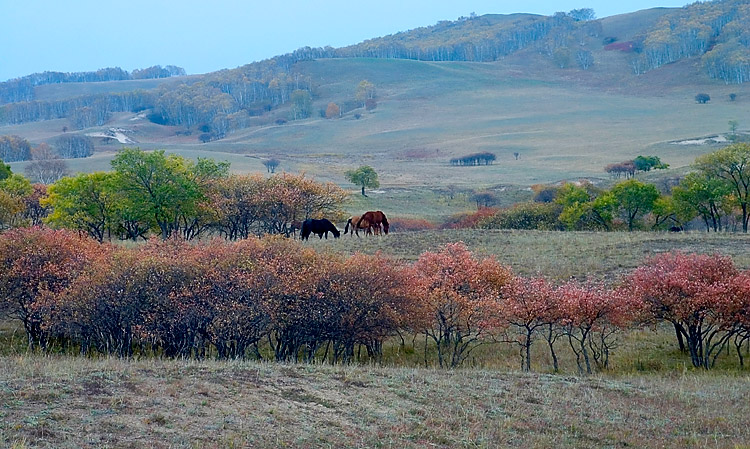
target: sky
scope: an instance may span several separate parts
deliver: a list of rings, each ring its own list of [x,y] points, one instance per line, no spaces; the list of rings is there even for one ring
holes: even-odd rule
[[[539,0],[511,1],[494,0],[378,0],[370,2],[347,0],[288,0],[284,1],[230,0],[131,0],[120,2],[105,0],[0,0],[0,17],[4,18],[0,32],[0,81],[45,71],[79,72],[115,66],[130,71],[156,65],[175,65],[184,68],[188,74],[199,74],[238,66],[290,52],[300,47],[345,46],[365,40],[469,15],[527,13],[547,15],[579,8],[593,8],[598,18],[655,7],[680,7],[690,2],[683,0],[632,0],[628,1],[596,0],[557,1]]]

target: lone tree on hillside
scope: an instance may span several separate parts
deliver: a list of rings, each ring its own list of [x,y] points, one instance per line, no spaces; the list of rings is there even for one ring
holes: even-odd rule
[[[270,173],[275,173],[275,169],[280,165],[280,161],[276,158],[272,158],[267,160],[263,161],[263,165],[267,168],[267,172]]]
[[[700,93],[695,96],[695,101],[700,104],[704,104],[710,101],[710,97],[708,94],[704,93]]]
[[[366,197],[365,188],[378,188],[379,186],[378,175],[372,167],[368,166],[360,166],[358,169],[346,171],[345,175],[348,180],[354,184],[361,186],[361,194]]]

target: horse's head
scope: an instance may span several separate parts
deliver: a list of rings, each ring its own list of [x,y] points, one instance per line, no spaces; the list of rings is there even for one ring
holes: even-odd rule
[[[381,214],[382,218],[382,222],[383,230],[385,234],[388,234],[389,230],[389,223],[385,215],[385,214],[380,211],[377,211]]]
[[[334,238],[339,238],[341,233],[340,232],[335,226],[334,226],[332,230],[331,229],[332,234],[333,232]]]

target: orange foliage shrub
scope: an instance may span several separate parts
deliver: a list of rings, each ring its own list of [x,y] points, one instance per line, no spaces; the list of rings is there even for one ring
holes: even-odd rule
[[[436,229],[436,225],[426,220],[422,219],[398,218],[389,218],[390,227],[390,231],[418,231]]]
[[[455,215],[445,222],[441,227],[443,229],[457,229],[478,228],[480,223],[494,216],[500,209],[495,208],[479,208],[476,212],[460,214]]]

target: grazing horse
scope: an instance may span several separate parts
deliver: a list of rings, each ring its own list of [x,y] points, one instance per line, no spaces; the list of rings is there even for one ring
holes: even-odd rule
[[[382,211],[369,211],[362,215],[357,223],[357,228],[359,228],[363,222],[369,222],[371,228],[376,229],[379,231],[382,225],[383,232],[388,235],[389,229],[389,224],[385,215]]]
[[[294,239],[296,239],[297,233],[297,232],[301,230],[302,224],[302,222],[297,220],[292,220],[288,229],[288,234],[291,234]]]
[[[307,240],[311,233],[316,233],[322,240],[324,233],[327,240],[329,231],[334,235],[334,238],[339,238],[340,232],[328,219],[307,219],[302,224],[300,235],[300,240]]]
[[[360,216],[351,216],[347,221],[345,228],[344,234],[351,232],[350,236],[354,236],[355,232],[359,237],[358,230],[365,230],[367,235],[372,235],[372,230],[370,226],[370,223],[366,221],[362,222],[361,226],[357,228],[357,224],[360,220]],[[351,231],[349,229],[351,226]]]

